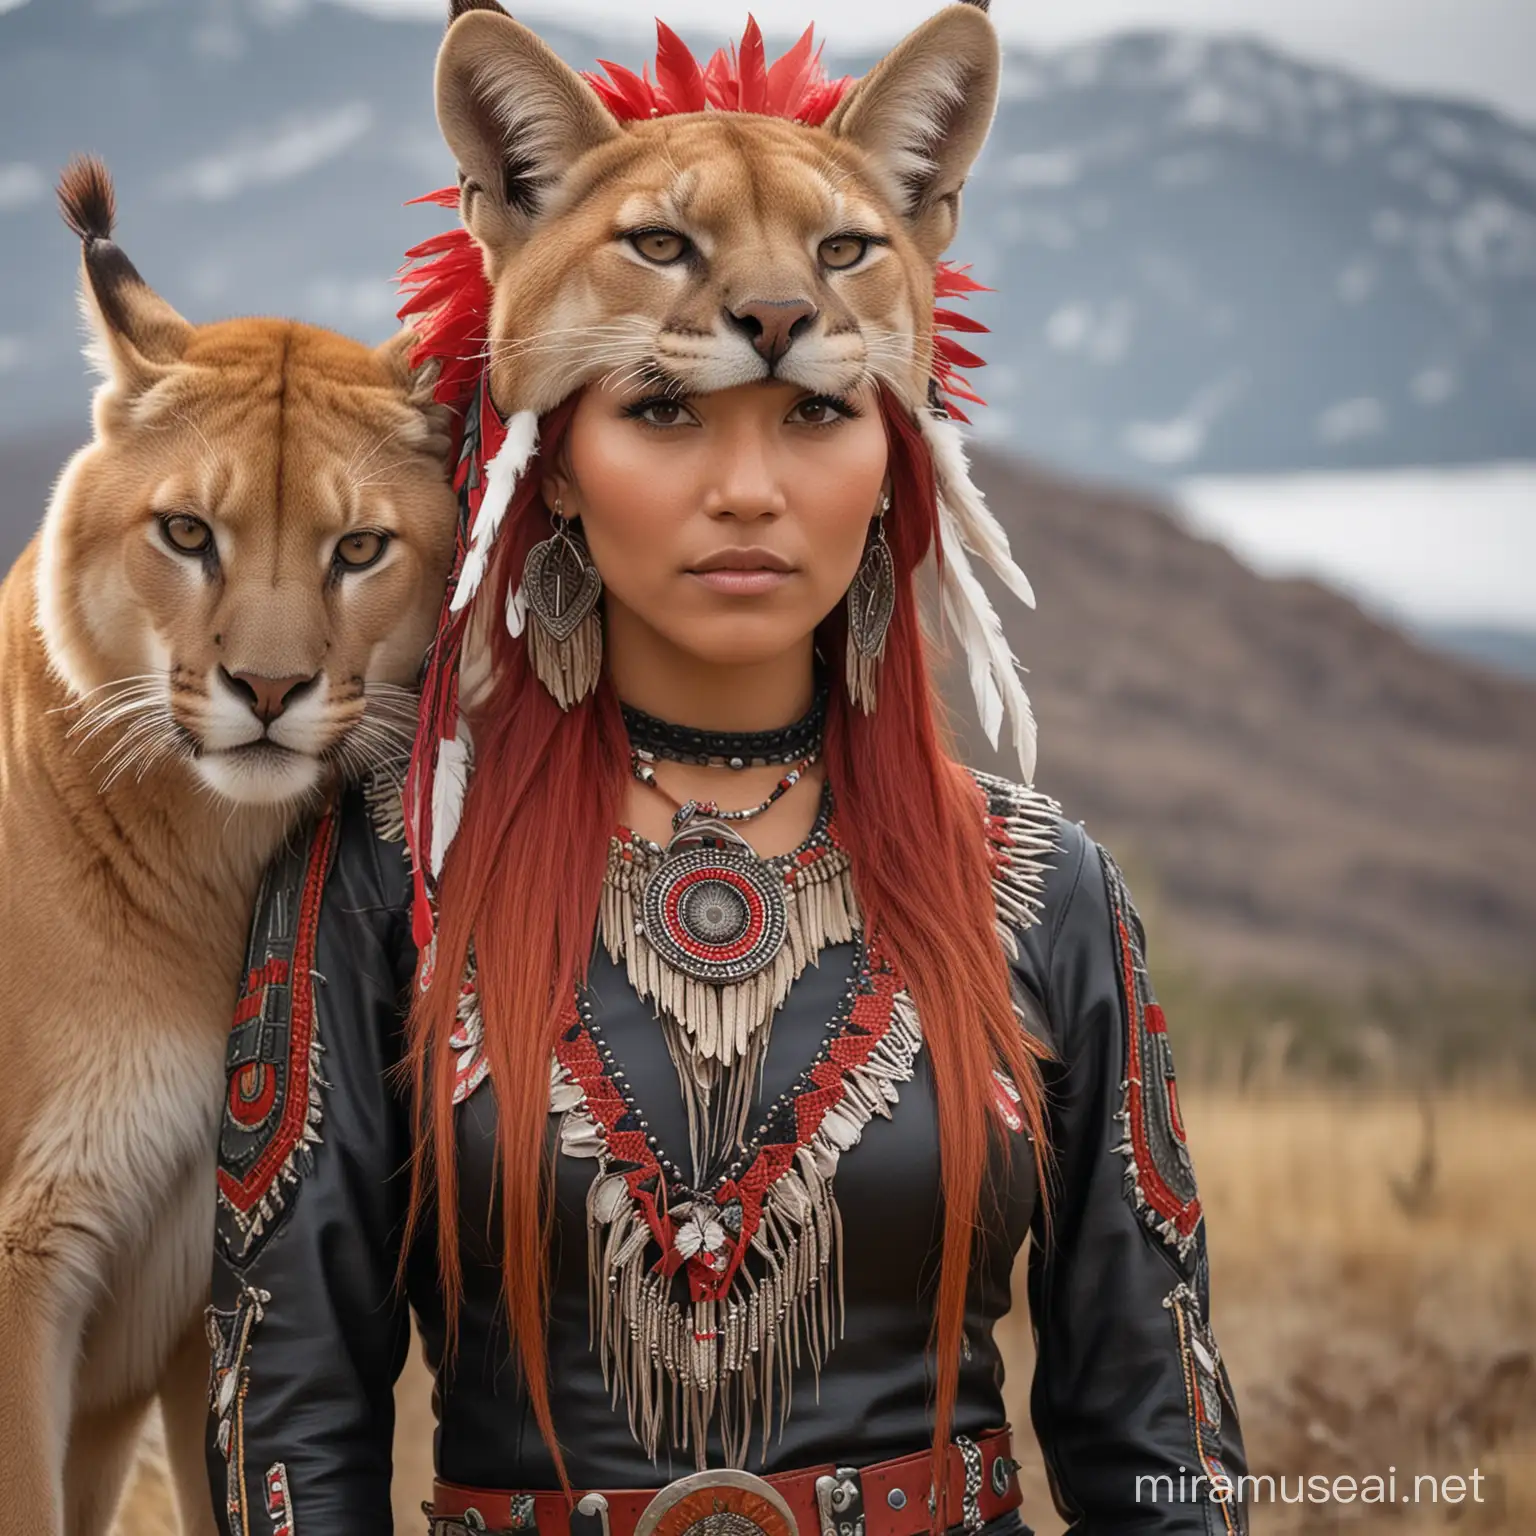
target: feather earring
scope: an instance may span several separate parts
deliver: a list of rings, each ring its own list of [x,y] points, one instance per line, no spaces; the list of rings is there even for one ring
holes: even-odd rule
[[[865,713],[872,713],[876,706],[876,682],[895,605],[895,565],[884,531],[884,518],[892,503],[888,491],[883,497],[864,556],[848,592],[848,634],[846,656],[846,680],[850,700]]]
[[[508,605],[508,629],[514,636],[526,630],[530,661],[542,684],[566,711],[586,697],[597,685],[602,659],[602,632],[599,605],[603,582],[581,536],[563,516],[558,496],[553,513],[555,532],[528,551],[520,586]]]

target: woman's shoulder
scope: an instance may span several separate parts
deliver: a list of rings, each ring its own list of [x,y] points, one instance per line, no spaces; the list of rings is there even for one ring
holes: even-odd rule
[[[1099,847],[1080,822],[1072,820],[1058,800],[1040,787],[969,769],[984,798],[983,824],[1000,923],[1017,930],[1052,929],[1070,904],[1085,869],[1091,869]]]
[[[1109,872],[1116,867],[1108,851],[1044,789],[972,769],[985,801],[984,828],[988,848],[1000,937],[1017,976],[1044,1002],[1051,969],[1061,958],[1060,946],[1090,944],[1110,935]]]

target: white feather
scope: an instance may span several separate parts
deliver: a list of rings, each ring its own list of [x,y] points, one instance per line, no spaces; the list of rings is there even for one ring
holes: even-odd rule
[[[526,602],[523,596],[521,583],[509,589],[506,612],[506,624],[509,634],[515,638],[521,635],[526,623]]]
[[[440,875],[447,850],[456,834],[461,819],[472,761],[472,743],[467,722],[460,716],[454,738],[443,738],[439,740],[433,780],[431,868],[434,879]]]
[[[933,457],[940,504],[949,511],[961,542],[988,564],[1019,600],[1032,609],[1036,598],[1025,574],[1012,557],[1007,535],[972,480],[959,424],[951,418],[940,419],[927,409],[917,412],[920,428]]]
[[[519,411],[510,418],[502,446],[486,468],[486,489],[472,529],[463,567],[450,604],[450,612],[458,613],[470,602],[484,579],[492,548],[519,480],[536,450],[538,436],[538,415],[531,411]]]
[[[961,643],[981,725],[991,746],[997,747],[1005,706],[1013,727],[1013,742],[1024,782],[1032,783],[1036,760],[1036,726],[1029,701],[1018,675],[1018,664],[1008,644],[996,612],[974,572],[952,513],[942,499],[938,507],[943,568],[941,595],[944,616]]]

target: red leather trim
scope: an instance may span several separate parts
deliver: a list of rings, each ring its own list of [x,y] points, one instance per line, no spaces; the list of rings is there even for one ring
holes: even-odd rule
[[[1128,1018],[1127,1045],[1127,1097],[1128,1127],[1135,1153],[1136,1170],[1145,1197],[1157,1214],[1172,1222],[1181,1236],[1187,1236],[1201,1220],[1202,1208],[1198,1195],[1186,1203],[1164,1181],[1148,1142],[1143,1098],[1152,1086],[1144,1082],[1143,1031],[1151,1028],[1136,984],[1136,956],[1124,914],[1116,910],[1115,918],[1121,957],[1122,982]],[[1161,1009],[1157,1016],[1162,1023]]]
[[[929,1531],[928,1499],[930,1454],[926,1451],[860,1468],[866,1536],[922,1536]],[[437,1481],[434,1487],[432,1513],[435,1518],[459,1518],[473,1508],[492,1531],[511,1528],[513,1499],[525,1496],[513,1491],[477,1489]],[[1012,1458],[1011,1434],[1007,1427],[978,1436],[976,1443],[982,1455],[982,1485],[979,1502],[982,1520],[991,1521],[1021,1505],[1022,1496],[1016,1476],[1009,1477],[1002,1497],[992,1491],[992,1468],[999,1458]],[[835,1471],[831,1464],[768,1476],[765,1480],[783,1496],[795,1515],[800,1536],[821,1536],[821,1523],[815,1495],[816,1480]],[[576,1490],[572,1498],[578,1501],[588,1492],[600,1492],[607,1502],[609,1536],[633,1536],[634,1528],[659,1489]],[[561,1492],[533,1491],[532,1495],[538,1536],[570,1536],[570,1505]],[[959,1450],[951,1445],[948,1458],[948,1517],[952,1525],[960,1524],[965,1472]],[[906,1496],[901,1508],[893,1508],[888,1495],[897,1488]]]
[[[313,983],[311,973],[317,937],[321,899],[336,835],[336,817],[334,804],[325,814],[314,834],[301,898],[291,977],[291,1013],[289,1029],[287,1075],[280,1118],[272,1138],[242,1180],[220,1167],[217,1186],[224,1199],[243,1216],[248,1216],[264,1197],[290,1154],[300,1145],[309,1113],[310,1054],[314,1023]],[[265,985],[265,971],[254,973],[255,979]]]

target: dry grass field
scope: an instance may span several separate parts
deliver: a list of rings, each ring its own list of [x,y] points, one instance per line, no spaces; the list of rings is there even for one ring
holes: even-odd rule
[[[1242,1095],[1189,1087],[1187,1117],[1211,1228],[1215,1326],[1236,1386],[1254,1471],[1284,1478],[1293,1498],[1302,1475],[1382,1475],[1396,1466],[1401,1492],[1415,1475],[1482,1475],[1483,1502],[1433,1506],[1275,1503],[1254,1510],[1255,1536],[1299,1533],[1422,1536],[1445,1530],[1529,1536],[1536,1528],[1536,1102],[1488,1095],[1441,1099],[1428,1107],[1410,1098],[1293,1091]],[[419,1502],[430,1477],[430,1421],[424,1373],[416,1363],[402,1385],[397,1458],[397,1531],[420,1536]],[[149,1454],[118,1536],[173,1536],[162,1482]],[[1028,1324],[1010,1318],[1004,1323],[1017,1421],[1023,1423],[1029,1368]],[[1038,1468],[1030,1466],[1025,1514],[1042,1536],[1061,1532]]]

